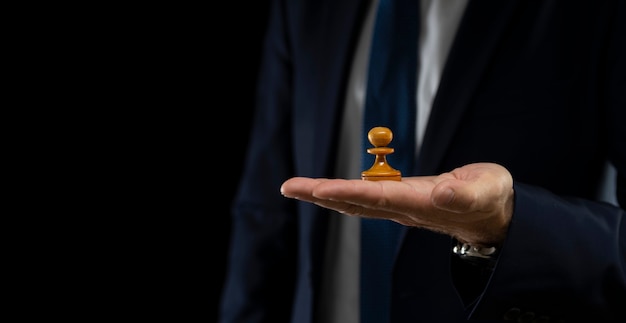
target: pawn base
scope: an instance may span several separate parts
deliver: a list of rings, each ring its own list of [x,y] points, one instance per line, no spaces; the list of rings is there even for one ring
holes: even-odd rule
[[[384,180],[395,181],[401,181],[401,176],[378,176],[380,175],[371,176],[363,175],[362,173],[362,180],[373,181],[380,181]]]
[[[366,171],[362,171],[361,176],[362,180],[377,181],[386,180],[397,181],[401,181],[401,172],[392,168],[388,167],[380,166],[382,167],[376,167],[380,165],[376,165]]]

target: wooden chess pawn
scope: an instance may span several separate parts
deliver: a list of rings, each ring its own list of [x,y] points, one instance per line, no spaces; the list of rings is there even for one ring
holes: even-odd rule
[[[385,127],[373,127],[368,133],[368,141],[376,148],[371,148],[367,149],[367,152],[376,156],[373,166],[369,169],[361,173],[362,180],[376,181],[383,180],[388,180],[401,181],[401,172],[391,167],[387,162],[386,155],[393,153],[394,149],[386,146],[392,141],[393,135],[390,129]]]

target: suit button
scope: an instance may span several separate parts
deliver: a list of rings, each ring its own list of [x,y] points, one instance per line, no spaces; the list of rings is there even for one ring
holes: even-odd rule
[[[511,308],[503,315],[503,319],[506,321],[515,321],[520,316],[521,312],[522,311],[518,308]]]

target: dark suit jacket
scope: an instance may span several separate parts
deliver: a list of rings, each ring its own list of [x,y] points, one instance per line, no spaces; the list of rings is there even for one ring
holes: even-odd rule
[[[497,0],[491,1],[470,1],[444,69],[413,175],[434,175],[471,162],[498,162],[509,169],[515,181],[515,207],[512,222],[493,274],[474,294],[473,275],[450,253],[451,238],[415,228],[406,229],[396,258],[392,309],[393,322],[465,322],[470,319],[489,321],[520,316],[555,320],[599,322],[623,320],[626,316],[626,120],[626,20],[625,1],[560,1]],[[368,6],[367,0],[277,0],[272,6],[260,77],[256,111],[243,178],[233,209],[233,229],[229,268],[222,305],[222,322],[312,322],[317,304],[329,212],[321,208],[282,197],[278,191],[282,182],[292,176],[332,177],[337,153],[337,141],[350,65]],[[609,160],[615,168],[618,206],[595,201],[603,168]]]

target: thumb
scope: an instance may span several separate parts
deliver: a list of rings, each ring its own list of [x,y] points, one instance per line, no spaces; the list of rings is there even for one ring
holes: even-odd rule
[[[472,211],[476,204],[477,199],[476,190],[468,188],[468,184],[458,180],[447,180],[441,182],[434,187],[431,196],[431,201],[435,207],[444,210],[457,213],[466,213]]]

